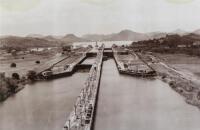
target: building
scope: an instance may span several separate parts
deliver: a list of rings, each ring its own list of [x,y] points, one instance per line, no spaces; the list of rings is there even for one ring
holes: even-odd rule
[[[193,46],[199,46],[200,48],[200,41],[195,41],[193,44]]]
[[[176,47],[180,48],[184,48],[187,47],[185,44],[181,44]]]

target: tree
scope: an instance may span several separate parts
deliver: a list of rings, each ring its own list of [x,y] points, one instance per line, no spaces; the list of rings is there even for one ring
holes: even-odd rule
[[[17,82],[16,80],[9,78],[6,79],[7,84],[7,88],[8,88],[10,92],[14,93],[17,87],[18,87]]]
[[[197,94],[197,99],[200,100],[200,90]]]
[[[13,79],[15,79],[19,80],[20,78],[19,74],[17,73],[13,73],[12,76]]]
[[[11,63],[10,67],[14,68],[15,66],[16,68],[16,63]]]
[[[40,61],[38,60],[34,63],[39,64],[40,64]]]
[[[17,56],[17,51],[16,50],[12,50],[11,52],[12,56]]]
[[[128,66],[125,62],[124,64],[124,67],[127,68],[128,68]]]
[[[66,45],[68,46],[63,46],[62,49],[64,51],[71,52],[72,48],[72,46],[70,45]]]
[[[88,48],[93,48],[92,45],[88,45]]]
[[[33,81],[37,78],[37,73],[35,71],[31,70],[29,72],[28,70],[27,77],[27,78]]]

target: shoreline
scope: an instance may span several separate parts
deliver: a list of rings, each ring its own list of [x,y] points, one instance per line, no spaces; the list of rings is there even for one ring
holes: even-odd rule
[[[17,86],[14,91],[7,90],[6,92],[2,93],[1,92],[0,103],[5,101],[11,96],[16,94],[23,89],[24,89],[26,84],[28,84],[28,80],[17,84]]]
[[[158,75],[157,74],[158,79],[159,79],[164,82],[168,84],[171,88],[172,89],[177,92],[177,93],[183,97],[186,103],[197,107],[200,109],[200,98],[198,97],[200,93],[200,89],[198,86],[198,84],[194,83],[192,80],[188,79],[183,75],[179,73],[168,65],[163,62],[162,61],[162,60],[158,58],[158,57],[151,54],[144,53],[146,54],[141,54],[141,56],[145,61],[145,59],[149,59],[146,57],[150,57],[151,60],[147,61],[147,60],[146,61],[151,67],[155,69]]]

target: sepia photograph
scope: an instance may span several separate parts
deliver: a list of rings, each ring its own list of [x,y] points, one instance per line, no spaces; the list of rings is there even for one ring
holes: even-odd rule
[[[200,0],[0,0],[0,130],[200,130],[200,13]]]

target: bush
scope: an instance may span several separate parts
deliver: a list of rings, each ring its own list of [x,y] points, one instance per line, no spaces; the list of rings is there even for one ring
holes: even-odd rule
[[[26,77],[22,76],[21,79],[23,81],[27,80],[26,79]]]
[[[18,86],[16,80],[9,78],[8,77],[6,81],[7,83],[7,88],[8,88],[10,92],[14,93],[16,89]]]
[[[32,71],[28,71],[27,76],[27,78],[33,81],[37,78],[37,73],[35,71],[31,70]]]
[[[3,101],[4,98],[2,97],[4,97],[2,93],[0,93],[0,101]]]
[[[26,83],[26,77],[22,76],[20,82],[21,80],[22,85],[25,85]]]
[[[168,84],[173,88],[176,88],[176,83],[172,81]]]
[[[200,100],[200,90],[197,94],[197,99]]]
[[[164,75],[163,74],[162,79],[165,79],[166,77],[166,75]]]
[[[11,63],[10,67],[14,67],[12,68],[16,67],[16,63]]]
[[[188,85],[189,86],[185,86],[185,90],[189,92],[191,92],[194,88],[193,87]]]
[[[17,73],[13,73],[12,76],[13,79],[15,79],[19,80],[20,78],[19,74]]]
[[[40,60],[39,62],[38,60],[34,63],[39,64],[40,64]]]

